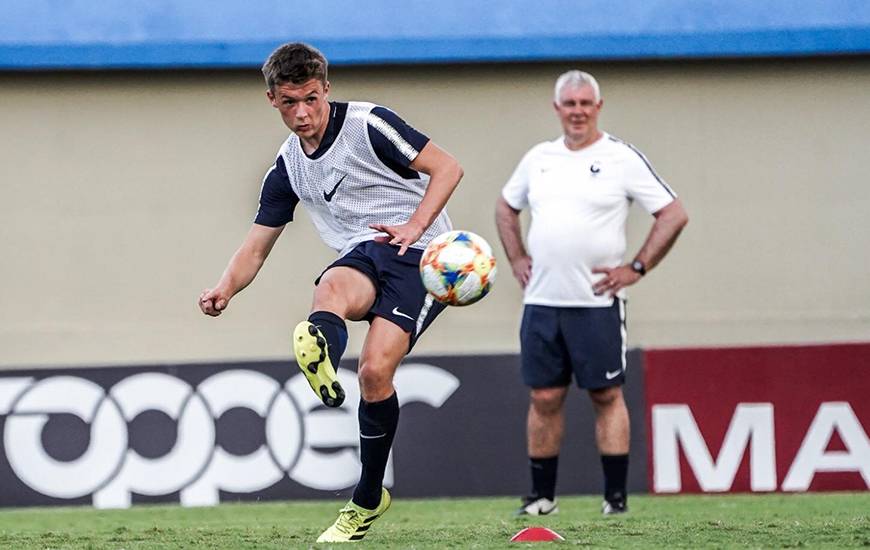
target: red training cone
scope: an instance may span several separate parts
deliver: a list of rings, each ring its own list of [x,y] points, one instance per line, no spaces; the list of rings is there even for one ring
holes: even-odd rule
[[[562,536],[548,528],[542,527],[527,527],[516,533],[510,540],[510,542],[538,542],[557,541],[566,540]]]

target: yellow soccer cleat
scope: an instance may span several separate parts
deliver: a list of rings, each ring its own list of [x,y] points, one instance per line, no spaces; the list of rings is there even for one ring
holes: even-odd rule
[[[336,372],[328,356],[328,347],[326,339],[315,325],[307,321],[302,321],[296,327],[293,334],[293,349],[300,369],[305,376],[313,390],[327,407],[339,407],[345,399],[345,393],[338,380]]]
[[[387,511],[391,503],[391,498],[389,493],[386,489],[382,488],[381,500],[378,506],[373,510],[362,508],[350,501],[340,511],[337,520],[319,536],[316,542],[355,542],[361,540],[367,533],[372,523]]]

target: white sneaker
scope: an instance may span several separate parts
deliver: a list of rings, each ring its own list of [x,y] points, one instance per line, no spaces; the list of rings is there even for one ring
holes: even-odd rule
[[[602,515],[610,515],[623,514],[628,512],[628,508],[627,504],[624,500],[616,502],[611,502],[604,500],[602,504]]]
[[[546,498],[524,497],[520,508],[516,511],[515,515],[520,516],[526,515],[537,516],[554,514],[558,514],[558,506],[556,500],[550,500]]]

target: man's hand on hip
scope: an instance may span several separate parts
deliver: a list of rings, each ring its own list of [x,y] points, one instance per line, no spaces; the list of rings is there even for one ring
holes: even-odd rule
[[[624,265],[613,268],[601,267],[596,267],[592,269],[592,274],[605,274],[602,278],[593,285],[593,290],[596,295],[608,293],[612,296],[616,295],[619,290],[625,287],[632,285],[640,279],[641,275],[635,271],[628,265]]]

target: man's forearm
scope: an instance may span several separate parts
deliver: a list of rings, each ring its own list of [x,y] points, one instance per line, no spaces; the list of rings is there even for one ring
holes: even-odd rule
[[[683,228],[688,223],[688,217],[679,199],[677,199],[657,213],[655,221],[643,245],[635,258],[643,262],[646,270],[652,269],[664,258],[675,242]]]
[[[513,209],[504,199],[500,197],[497,203],[496,210],[496,221],[499,237],[510,262],[527,255],[521,236],[521,227],[519,219],[519,212]]]

